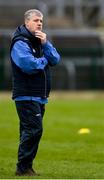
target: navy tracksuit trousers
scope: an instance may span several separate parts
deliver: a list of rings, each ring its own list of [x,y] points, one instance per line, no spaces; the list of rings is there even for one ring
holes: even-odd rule
[[[17,101],[15,102],[17,111],[20,121],[20,142],[18,152],[18,158],[17,169],[21,171],[24,171],[29,168],[32,168],[33,161],[36,155],[38,149],[38,145],[41,137],[42,135],[43,128],[42,123],[43,116],[45,111],[45,105],[39,103],[34,101]]]

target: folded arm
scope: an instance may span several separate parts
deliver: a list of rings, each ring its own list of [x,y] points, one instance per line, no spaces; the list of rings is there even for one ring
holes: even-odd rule
[[[31,50],[27,43],[20,40],[18,41],[17,41],[14,45],[12,49],[11,56],[14,63],[24,72],[29,74],[36,73],[40,70],[43,70],[48,63],[47,59],[46,58],[46,57],[35,58],[33,55]]]
[[[58,62],[59,64],[60,58],[60,56],[57,51],[49,41],[45,42],[47,43],[42,44],[43,51],[44,55],[48,61],[51,66],[56,65]]]

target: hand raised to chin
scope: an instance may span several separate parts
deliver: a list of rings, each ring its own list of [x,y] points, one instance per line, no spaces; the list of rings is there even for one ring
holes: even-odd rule
[[[42,44],[46,43],[47,37],[46,39],[46,34],[41,31],[36,31],[35,33],[35,37],[40,38]]]

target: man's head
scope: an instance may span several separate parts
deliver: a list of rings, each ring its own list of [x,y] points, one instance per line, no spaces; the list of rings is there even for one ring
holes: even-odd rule
[[[26,11],[24,15],[24,19],[26,27],[32,34],[35,34],[35,31],[40,30],[38,31],[42,31],[43,19],[43,15],[39,10],[35,9],[31,9],[27,11]]]

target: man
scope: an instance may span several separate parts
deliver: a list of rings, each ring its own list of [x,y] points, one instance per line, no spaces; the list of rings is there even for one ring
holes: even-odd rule
[[[43,15],[40,11],[35,9],[32,9],[25,12],[24,19],[24,24],[17,28],[15,32],[12,40],[10,52],[11,56],[11,60],[13,76],[13,95],[12,97],[15,102],[17,111],[20,121],[20,142],[18,152],[18,160],[16,172],[16,175],[22,176],[23,175],[33,176],[38,174],[33,169],[32,165],[38,149],[38,145],[41,137],[43,128],[42,121],[45,109],[45,105],[48,101],[47,97],[48,98],[50,90],[50,75],[49,68],[55,65],[59,62],[60,58],[59,54],[53,46],[47,39],[46,34],[42,30],[43,19]]]

